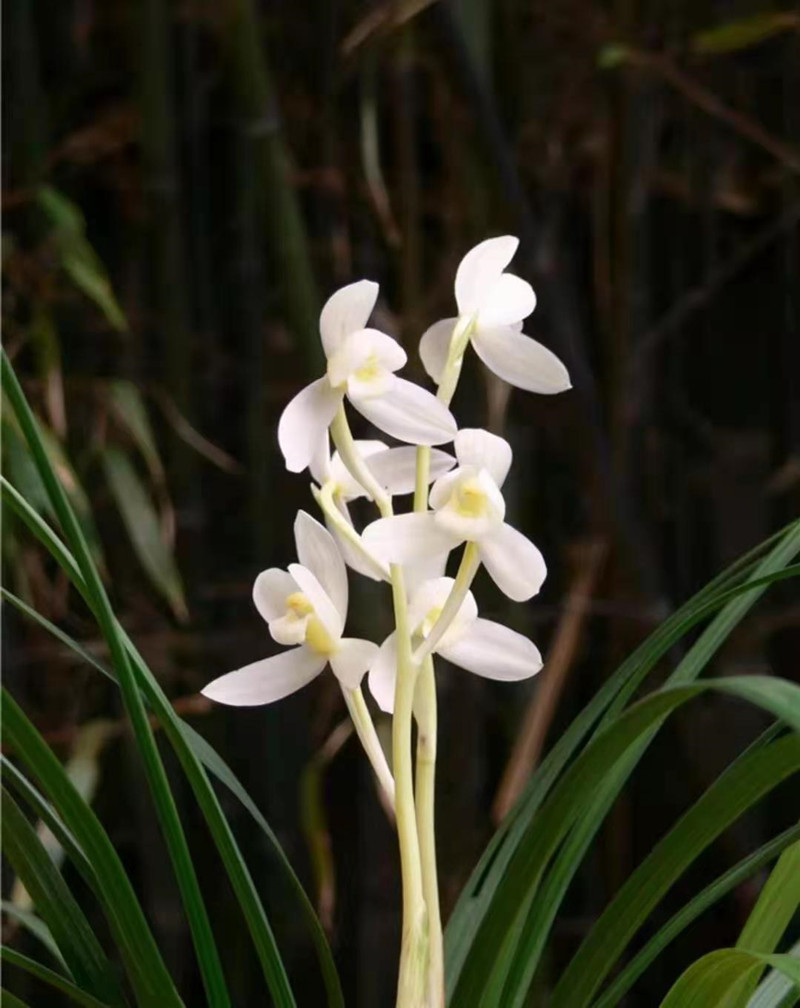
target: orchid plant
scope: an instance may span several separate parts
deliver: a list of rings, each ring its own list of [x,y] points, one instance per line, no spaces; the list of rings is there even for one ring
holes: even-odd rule
[[[468,344],[495,374],[521,389],[550,394],[570,388],[568,371],[555,355],[521,331],[537,300],[529,283],[505,271],[519,245],[516,237],[502,236],[482,242],[464,256],[454,280],[458,316],[434,323],[421,338],[420,353],[425,369],[437,387],[436,395],[396,375],[406,362],[405,351],[391,336],[367,326],[378,296],[378,285],[365,279],[342,288],[327,301],[320,316],[320,337],[327,361],[326,374],[299,392],[282,412],[277,436],[288,470],[298,473],[308,468],[316,484],[311,489],[328,528],[301,510],[294,526],[298,563],[258,574],[252,598],[274,641],[291,649],[218,677],[203,690],[206,696],[225,705],[248,706],[273,702],[310,683],[328,665],[338,680],[358,737],[396,818],[403,882],[403,926],[397,995],[399,1008],[440,1008],[444,1003],[444,966],[435,848],[434,790],[436,750],[435,655],[485,678],[510,681],[532,677],[543,665],[534,643],[506,626],[480,618],[470,587],[481,563],[504,595],[521,602],[539,592],[547,572],[539,549],[505,521],[506,508],[501,489],[512,463],[512,447],[502,438],[479,429],[459,429],[450,410]],[[347,569],[391,586],[396,628],[382,644],[344,636],[348,595]],[[379,709],[393,715],[391,772],[360,686],[364,675]],[[344,400],[382,432],[406,444],[399,448],[353,438]],[[360,532],[351,519],[347,503],[362,496],[372,500],[380,515]],[[413,492],[413,511],[395,514],[394,498]],[[455,578],[444,576],[450,553],[462,549]],[[415,778],[412,750],[412,720],[417,726]],[[454,442],[455,457],[433,446]]]

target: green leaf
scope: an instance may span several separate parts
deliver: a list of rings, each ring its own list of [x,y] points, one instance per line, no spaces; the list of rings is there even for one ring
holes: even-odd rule
[[[4,988],[0,990],[0,1005],[4,1008],[29,1008],[31,1007],[27,1004]]]
[[[780,33],[800,25],[800,16],[786,12],[761,12],[753,16],[733,21],[695,34],[692,39],[691,47],[695,53],[705,55],[716,55],[738,51],[759,44]]]
[[[784,974],[778,970],[770,969],[765,978],[760,984],[748,1003],[747,1008],[791,1008],[800,1001],[800,991],[794,983]],[[786,953],[796,959],[800,959],[800,940]]]
[[[274,832],[237,777],[210,744],[189,724],[175,715],[175,719],[189,748],[196,759],[235,795],[265,834],[283,869],[290,886],[298,900],[315,946],[328,995],[329,1004],[335,1008],[343,1008],[344,1003],[339,978],[327,938],[305,889],[293,869]],[[117,680],[113,673],[84,649],[76,641],[11,593],[2,588],[2,596],[116,684]],[[150,702],[154,699],[145,684],[143,692]],[[45,820],[47,814],[34,804],[38,815]],[[156,711],[160,708],[157,701],[151,704]]]
[[[671,918],[630,961],[606,989],[592,1004],[592,1008],[614,1008],[621,1003],[624,996],[640,976],[657,957],[681,932],[707,909],[761,869],[791,843],[800,838],[800,824],[787,830],[745,858],[718,878],[694,897]],[[784,982],[782,975],[778,974],[780,982]],[[767,1008],[765,1003],[759,1008]],[[751,1004],[748,1008],[757,1008]]]
[[[109,448],[102,451],[102,458],[108,483],[136,553],[152,584],[169,603],[177,618],[185,621],[188,616],[181,581],[173,555],[164,540],[155,507],[138,474],[127,456],[117,449]]]
[[[21,429],[27,441],[78,567],[96,619],[110,650],[112,661],[119,677],[122,695],[132,726],[185,908],[200,970],[210,1003],[215,1008],[228,1008],[230,1002],[208,916],[175,802],[128,656],[121,632],[80,524],[49,459],[40,431],[5,352],[2,352],[2,386],[10,401]],[[65,822],[80,840],[76,825],[59,809]],[[170,985],[166,1003],[173,999],[174,985]],[[83,810],[91,811],[83,802]]]
[[[92,809],[83,801],[58,760],[10,695],[3,687],[3,713],[5,737],[17,756],[40,782],[51,798],[65,825],[80,846],[101,883],[102,905],[124,962],[139,1004],[148,1008],[181,1008],[182,1004],[150,930],[140,905],[115,849]]]
[[[7,900],[1,900],[0,909],[24,928],[45,946],[47,950],[64,969],[68,969],[62,955],[49,929],[43,920],[33,912],[21,908]]]
[[[711,786],[657,845],[629,877],[590,931],[560,978],[551,998],[553,1008],[584,1008],[607,976],[633,936],[672,885],[700,854],[739,816],[788,776],[800,770],[800,738],[792,735],[767,745],[754,746],[733,763]]]
[[[38,189],[37,202],[52,224],[54,236],[63,268],[78,288],[98,306],[110,324],[119,331],[125,331],[127,327],[126,319],[115,297],[105,269],[85,235],[85,220],[78,207],[62,194],[49,186]]]
[[[756,903],[736,943],[736,947],[751,952],[770,953],[774,951],[789,924],[800,906],[800,843],[795,843],[783,853],[762,890]],[[745,991],[737,1004],[737,1008],[745,1007],[761,976],[756,972],[744,985]]]
[[[96,998],[73,983],[64,976],[42,965],[35,960],[4,945],[0,950],[0,956],[6,963],[19,967],[38,979],[64,994],[72,1001],[87,1008],[108,1008],[108,1004]]]
[[[797,571],[786,566],[800,548],[800,522],[794,522],[717,577],[669,618],[633,652],[590,701],[533,774],[530,782],[517,804],[491,840],[462,893],[446,929],[447,993],[451,1000],[475,941],[475,936],[490,907],[496,890],[530,822],[591,728],[600,720],[600,730],[613,720],[657,662],[692,627],[725,603],[727,608],[703,634],[673,674],[678,680],[698,674],[708,657],[771,581]],[[581,843],[588,843],[590,835],[584,830],[583,837],[571,838],[554,885],[559,885],[559,893],[550,904],[538,901],[542,915],[553,915],[572,874],[566,869],[569,858],[575,870]],[[515,941],[495,963],[495,983],[500,969],[508,968]],[[587,831],[598,818],[598,807],[590,804],[584,819]],[[613,800],[610,781],[603,795],[593,796],[596,802]],[[769,556],[755,567],[754,561],[768,545],[773,547]],[[621,787],[627,774],[618,773],[617,787]],[[535,968],[535,957],[530,958],[527,969]],[[527,895],[531,906],[534,893],[533,888]],[[549,925],[543,920],[538,934]],[[636,762],[632,755],[628,772]],[[524,917],[516,925],[521,929]]]
[[[685,971],[661,1003],[661,1008],[736,1008],[739,1004],[742,991],[747,989],[753,977],[759,975],[765,966],[771,966],[785,975],[796,988],[800,989],[800,960],[788,955],[771,955],[739,949],[721,949],[702,957]]]
[[[461,1008],[482,1004],[483,991],[490,984],[493,968],[509,935],[514,933],[520,906],[537,886],[547,863],[571,826],[620,759],[633,748],[650,729],[683,704],[706,690],[719,691],[747,700],[785,720],[796,730],[800,730],[800,688],[791,683],[766,677],[739,677],[666,688],[635,704],[595,738],[584,750],[554,788],[538,814],[528,825],[496,890],[461,973],[453,1001]]]
[[[163,479],[163,468],[151,424],[140,392],[132,382],[124,380],[114,380],[109,382],[107,392],[109,405],[115,416],[127,431],[140,451],[153,477],[158,480]]]
[[[2,826],[3,848],[15,872],[22,880],[34,901],[36,909],[46,924],[71,974],[80,985],[94,994],[115,1004],[121,1004],[123,999],[109,962],[85,917],[32,827],[11,795],[3,788],[3,813]]]

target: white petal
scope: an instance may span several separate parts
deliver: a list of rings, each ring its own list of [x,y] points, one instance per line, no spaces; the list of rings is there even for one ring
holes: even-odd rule
[[[326,428],[314,453],[309,463],[309,472],[316,483],[321,487],[331,479],[331,461],[328,429]]]
[[[340,498],[347,501],[356,499],[366,495],[366,491],[354,478],[341,459],[339,453],[335,452],[331,460],[331,465],[330,469],[331,477],[337,488],[337,493]],[[355,440],[357,452],[364,460],[379,452],[387,450],[387,446],[384,442],[377,440]]]
[[[499,377],[516,387],[529,391],[546,394],[562,392],[571,387],[569,375],[566,368],[556,356],[540,343],[510,327],[502,327],[490,329],[479,329],[472,335],[472,346],[485,365]]]
[[[300,647],[253,663],[215,679],[202,690],[202,694],[218,702],[236,706],[254,706],[269,703],[282,698],[301,688],[318,675],[327,663],[327,659],[304,647]]]
[[[452,577],[439,577],[421,584],[414,594],[409,604],[408,618],[412,633],[419,632],[420,625],[429,618],[432,611],[440,610],[444,605],[455,583]],[[478,609],[472,592],[468,592],[457,613],[435,651],[440,651],[451,641],[459,639],[477,618]],[[427,634],[432,627],[428,626],[425,630]]]
[[[460,315],[471,315],[480,309],[483,298],[508,265],[516,252],[519,242],[514,236],[502,236],[486,240],[477,245],[466,254],[458,267],[455,283],[456,299]]]
[[[299,591],[295,581],[287,571],[276,568],[271,568],[260,573],[255,580],[252,596],[256,609],[264,620],[268,623],[273,620],[284,615],[286,611],[286,599],[293,593]]]
[[[342,638],[339,648],[330,658],[330,663],[334,673],[342,684],[349,689],[354,689],[359,686],[363,677],[378,654],[378,646],[372,642],[355,638]]]
[[[389,391],[375,398],[349,397],[352,404],[372,423],[381,430],[399,440],[418,445],[433,445],[452,441],[457,431],[456,423],[448,408],[429,392],[413,383],[395,376]]]
[[[320,317],[320,333],[326,356],[331,357],[352,332],[365,327],[376,302],[379,290],[378,284],[367,280],[362,280],[346,286],[335,292],[324,305]]]
[[[409,513],[387,518],[380,519],[367,526],[362,535],[364,543],[368,550],[385,563],[411,564],[428,559],[433,555],[446,554],[458,544],[458,540],[438,527],[433,514],[429,513]]]
[[[381,710],[387,713],[393,713],[397,663],[397,653],[396,634],[392,633],[385,640],[378,651],[369,669],[368,680],[369,689]]]
[[[325,431],[333,419],[343,394],[333,389],[325,376],[313,382],[300,391],[290,402],[281,415],[278,428],[278,441],[289,471],[300,472],[307,467],[318,450]]]
[[[380,581],[385,580],[357,549],[328,522],[329,530],[336,540],[346,565],[358,573],[369,578],[374,581]],[[345,502],[337,499],[337,507],[352,526],[352,522]]]
[[[301,645],[305,642],[309,620],[309,615],[299,616],[290,610],[280,617],[269,622],[269,632],[275,642],[285,646]]]
[[[326,528],[309,514],[302,510],[297,513],[294,525],[294,533],[299,563],[314,575],[329,597],[340,614],[343,626],[346,620],[348,600],[348,585],[345,564],[335,541]]]
[[[454,642],[442,642],[438,651],[447,660],[480,676],[501,681],[514,681],[528,678],[540,671],[542,664],[540,652],[528,638],[496,622],[477,618],[462,636]]]
[[[315,614],[331,637],[337,638],[341,635],[344,624],[344,620],[325,590],[312,572],[300,564],[290,564],[289,572],[297,583],[300,590],[312,605]]]
[[[481,559],[488,572],[503,593],[515,601],[525,601],[538,593],[546,576],[546,566],[541,553],[536,546],[521,533],[507,524],[503,524],[489,536],[482,538],[478,546]]]
[[[387,371],[392,372],[404,367],[408,356],[396,340],[376,329],[363,328],[350,333],[334,355],[329,358],[327,373],[330,382],[333,387],[341,386],[355,372],[371,361]]]
[[[438,384],[441,380],[447,360],[452,332],[458,320],[457,318],[446,318],[435,323],[427,329],[421,338],[419,346],[420,357],[427,374]]]
[[[369,457],[368,467],[380,485],[392,496],[414,492],[416,479],[417,448],[406,446],[377,452]],[[432,449],[429,470],[429,481],[437,478],[455,465],[455,459],[447,453],[437,449]]]
[[[530,284],[515,275],[505,273],[501,275],[484,297],[479,308],[477,324],[478,328],[489,328],[514,324],[527,317],[532,313],[536,305],[536,296]]]
[[[410,600],[424,582],[443,577],[445,572],[448,558],[447,552],[433,555],[414,563],[405,565],[404,570],[404,579],[407,596]]]
[[[512,463],[512,448],[506,440],[483,429],[461,429],[455,439],[455,451],[460,466],[472,466],[478,469],[482,468],[488,471],[498,488],[502,486]]]

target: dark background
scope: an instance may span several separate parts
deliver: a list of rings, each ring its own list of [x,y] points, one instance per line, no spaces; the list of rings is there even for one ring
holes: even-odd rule
[[[489,836],[501,781],[516,740],[547,746],[642,636],[722,567],[797,514],[800,350],[800,18],[793,8],[733,2],[470,0],[457,3],[108,0],[18,0],[4,4],[4,339],[32,402],[64,450],[93,508],[117,610],[164,686],[240,775],[313,891],[312,855],[330,839],[330,861],[323,862],[333,944],[350,1004],[371,1008],[391,1000],[398,939],[398,869],[393,838],[352,738],[327,763],[315,757],[346,714],[332,675],[276,706],[251,710],[211,709],[194,695],[211,677],[270,653],[273,646],[249,599],[255,574],[293,559],[291,523],[298,506],[314,512],[306,477],[286,474],[274,435],[282,406],[322,368],[315,323],[322,300],[343,283],[366,276],[382,284],[376,324],[404,341],[415,378],[424,379],[415,346],[426,325],[453,311],[452,281],[459,258],[479,239],[506,232],[522,238],[512,270],[534,283],[540,303],[525,329],[565,359],[575,389],[552,399],[505,390],[469,357],[453,408],[461,426],[489,426],[509,439],[516,454],[507,494],[510,518],[542,547],[551,573],[539,598],[513,607],[484,579],[476,587],[483,612],[528,633],[551,656],[558,637],[561,657],[530,683],[498,686],[449,668],[440,672],[439,844],[444,908],[450,908]],[[761,716],[719,698],[699,701],[663,730],[612,813],[556,922],[548,970],[556,974],[600,908],[661,834],[762,726]],[[184,920],[132,742],[117,728],[99,755],[95,804],[124,856],[189,1004],[203,1001]],[[6,682],[65,758],[88,722],[121,716],[114,689],[21,618],[6,614]],[[731,638],[709,672],[797,675],[799,609],[790,587],[777,585]],[[173,776],[218,930],[236,1005],[264,1004],[264,981],[197,812],[177,772]],[[264,840],[234,801],[224,798],[254,875],[260,879],[302,1006],[320,997],[309,941]],[[55,570],[7,517],[5,583],[102,656],[94,628]],[[628,1004],[653,1006],[685,965],[707,950],[734,942],[758,890],[745,886],[692,926],[642,978]],[[782,788],[702,858],[652,919],[653,929],[710,878],[786,825],[797,806]],[[129,458],[180,572],[184,592],[147,571],[105,467],[110,446]],[[40,203],[42,185],[73,202],[127,322],[125,327],[75,279],[76,234],[65,239]],[[150,460],[111,404],[112,381],[137,385],[159,446]],[[381,640],[389,621],[388,592],[354,580],[353,631]],[[6,451],[11,479],[25,480],[14,444]]]

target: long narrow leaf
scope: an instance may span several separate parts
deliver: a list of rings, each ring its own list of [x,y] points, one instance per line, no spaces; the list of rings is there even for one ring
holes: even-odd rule
[[[746,1008],[793,1008],[800,1000],[800,990],[786,975],[775,969],[771,969],[752,996]],[[800,940],[786,953],[800,961]]]
[[[81,988],[77,986],[64,976],[39,963],[35,960],[4,945],[0,950],[0,956],[4,962],[21,968],[44,983],[66,995],[72,1001],[87,1008],[108,1008],[108,1003],[99,1000]]]
[[[103,907],[126,967],[140,1005],[155,1008],[180,1008],[181,1002],[120,859],[93,810],[83,801],[58,760],[10,695],[3,688],[3,708],[5,739],[48,794],[66,826],[73,834],[102,883]]]
[[[515,925],[521,896],[536,887],[546,864],[570,827],[608,773],[653,725],[689,700],[706,690],[719,691],[737,696],[761,707],[800,731],[800,688],[786,681],[765,677],[741,677],[737,679],[723,679],[664,689],[635,704],[590,743],[556,785],[535,821],[526,831],[511,860],[495,893],[461,973],[454,1001],[462,1008],[481,1004],[482,995],[498,954]]]
[[[800,738],[792,734],[769,745],[751,749],[724,772],[656,846],[626,881],[589,933],[559,981],[552,997],[553,1008],[582,1008],[587,1005],[633,936],[671,886],[699,855],[740,815],[789,775],[800,769]]]
[[[2,356],[2,384],[28,443],[45,487],[94,604],[92,609],[111,652],[112,661],[119,676],[122,694],[135,736],[186,911],[205,988],[212,1008],[230,1008],[230,1002],[218,953],[186,839],[166,774],[115,617],[79,522],[51,465],[36,422],[5,352]]]
[[[3,788],[3,817],[2,826],[3,848],[15,871],[30,893],[37,911],[47,925],[72,976],[85,989],[115,1004],[122,1004],[122,994],[108,959],[84,915],[56,867],[51,860],[32,826],[22,813],[13,797]]]
[[[785,975],[800,990],[800,961],[789,955],[771,955],[739,949],[721,949],[704,956],[685,971],[661,1003],[661,1008],[733,1008],[740,1003],[739,997],[753,976],[758,976],[765,966],[771,966]]]
[[[775,950],[786,929],[800,906],[800,843],[796,843],[784,852],[769,877],[736,943],[736,947],[752,952],[771,953]],[[737,1008],[744,1008],[758,984],[760,973],[754,972],[743,985],[744,989],[737,1003]]]
[[[665,948],[688,926],[704,912],[747,879],[760,870],[790,844],[800,839],[800,824],[787,830],[745,858],[718,878],[694,897],[663,926],[631,960],[593,1004],[591,1008],[612,1008],[622,1002],[623,997],[641,975]],[[760,1008],[752,1003],[747,1008]]]
[[[287,872],[289,880],[297,895],[314,941],[325,982],[329,1005],[333,1008],[342,1008],[344,1002],[339,979],[327,939],[302,885],[292,869],[276,838],[238,780],[211,747],[178,717],[159,685],[128,639],[124,637],[138,674],[142,694],[162,722],[179,757],[202,808],[243,909],[264,969],[278,971],[283,969],[270,927],[252,880],[242,860],[226,819],[200,762],[213,753],[214,759],[207,768],[233,791],[267,834]],[[0,477],[4,501],[54,557],[91,609],[92,602],[73,557],[48,525],[24,500],[6,480]],[[95,667],[115,681],[114,673],[88,655],[67,635],[57,630],[58,638],[91,661]],[[32,609],[14,598],[9,598],[17,607],[50,631],[56,628]]]
[[[42,919],[31,911],[25,910],[8,900],[1,900],[0,905],[0,910],[25,929],[41,943],[63,969],[68,969],[49,929]]]
[[[452,998],[481,923],[488,912],[493,896],[527,827],[565,767],[593,726],[600,718],[600,730],[615,717],[656,663],[688,630],[713,612],[722,600],[729,602],[739,596],[745,606],[725,613],[726,626],[752,605],[770,580],[779,578],[792,558],[800,549],[800,522],[795,522],[731,566],[669,618],[626,660],[578,716],[536,771],[517,805],[493,838],[475,869],[448,923],[446,937],[448,1000]],[[715,629],[712,635],[705,634],[690,652],[691,668],[696,676],[701,667],[698,658],[720,638]],[[532,903],[533,892],[529,891],[528,903],[520,908],[522,915],[517,922],[517,935]],[[497,974],[510,959],[510,948],[508,956],[495,961],[495,984],[499,978]],[[754,562],[768,545],[773,547],[767,558],[756,566]],[[571,876],[566,871],[562,876],[564,890]],[[686,667],[682,662],[675,674],[684,676]],[[532,956],[527,967],[532,971],[536,964]],[[626,778],[619,774],[619,787]],[[550,908],[540,903],[543,913]]]

